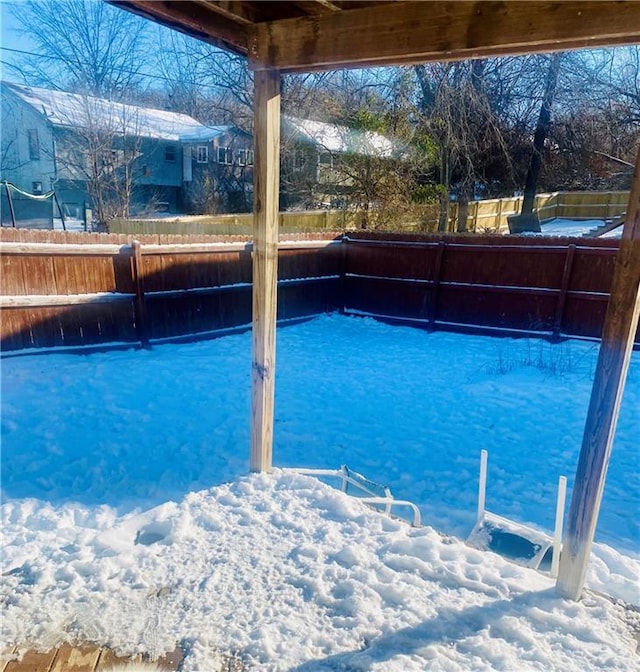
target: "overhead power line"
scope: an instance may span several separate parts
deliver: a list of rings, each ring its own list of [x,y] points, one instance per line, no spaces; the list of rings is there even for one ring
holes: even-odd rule
[[[160,80],[172,84],[177,82],[164,75],[153,74],[145,72],[139,72],[124,68],[118,67],[113,67],[113,70],[123,74],[138,75],[145,78]],[[49,56],[29,51],[0,46],[0,50],[8,52],[37,58],[50,61],[54,60],[64,62],[65,59],[59,56]],[[198,83],[197,87],[214,90],[218,87],[210,84],[202,84]],[[14,67],[19,67],[16,65],[6,62],[7,65]]]

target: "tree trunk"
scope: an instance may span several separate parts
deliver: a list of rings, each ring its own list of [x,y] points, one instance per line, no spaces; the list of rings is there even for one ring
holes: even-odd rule
[[[449,216],[450,210],[450,188],[449,184],[450,176],[450,165],[449,156],[442,149],[441,156],[441,183],[444,185],[445,189],[444,193],[440,195],[440,210],[438,226],[438,232],[446,232],[448,229]]]
[[[562,53],[554,53],[551,57],[547,73],[543,98],[534,136],[533,151],[526,176],[523,203],[520,215],[532,215],[535,197],[543,160],[544,143],[549,131],[551,119],[551,108],[555,94],[560,66],[563,55]]]

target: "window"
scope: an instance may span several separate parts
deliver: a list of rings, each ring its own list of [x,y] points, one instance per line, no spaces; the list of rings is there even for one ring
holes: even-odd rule
[[[35,194],[41,194],[43,193],[43,189],[42,182],[40,181],[35,181],[33,182],[32,183],[32,193]]]
[[[253,150],[243,149],[239,149],[236,153],[236,158],[238,165],[243,166],[252,166],[254,162],[254,155]]]
[[[29,155],[30,160],[40,160],[40,150],[38,133],[37,129],[27,130],[28,137]]]
[[[241,150],[238,150],[238,164],[245,166],[252,166],[254,163],[254,154],[253,150],[245,149]]]
[[[205,146],[197,146],[197,163],[208,163],[209,158],[208,153],[208,146],[204,145]]]
[[[233,153],[231,148],[227,147],[219,147],[217,151],[217,159],[218,163],[229,165],[232,165],[233,161]]]
[[[165,145],[165,162],[174,163],[176,162],[176,151],[175,147],[171,145],[167,145],[166,147]]]
[[[301,150],[294,150],[293,155],[293,167],[294,171],[300,171],[304,169],[306,165],[307,158],[305,152]]]

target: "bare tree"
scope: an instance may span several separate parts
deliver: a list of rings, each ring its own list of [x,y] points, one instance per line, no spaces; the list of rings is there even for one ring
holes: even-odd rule
[[[22,68],[26,80],[30,83],[56,89],[73,90],[114,99],[121,99],[142,81],[143,54],[147,53],[146,32],[148,22],[98,0],[29,0],[15,6],[12,10],[23,35],[36,45],[37,55],[25,56]]]
[[[540,231],[538,217],[533,215],[534,203],[543,161],[543,152],[545,141],[549,133],[551,121],[551,110],[556,90],[561,65],[564,53],[558,52],[552,54],[549,58],[542,99],[533,139],[533,149],[525,181],[523,202],[520,215],[515,226],[516,231],[535,230]]]
[[[17,125],[12,126],[8,129],[9,125],[4,123],[4,119],[14,118],[18,118],[18,112],[16,108],[15,101],[9,96],[2,96],[1,103],[2,107],[1,116],[3,120],[0,147],[0,179],[8,179],[6,174],[17,170],[28,163],[26,160],[20,160],[18,144],[19,138],[19,129]]]
[[[486,169],[497,160],[507,171],[511,169],[511,160],[501,120],[495,110],[494,99],[489,89],[489,68],[496,70],[491,76],[494,81],[499,77],[498,62],[474,60],[443,64],[419,65],[414,68],[420,93],[417,112],[426,132],[437,141],[440,149],[440,182],[443,187],[441,194],[440,230],[445,230],[448,224],[450,195],[454,186],[460,206],[459,213],[458,230],[465,230],[467,205],[478,185],[487,185],[491,178]]]
[[[109,221],[116,217],[128,217],[136,178],[136,162],[142,152],[141,123],[135,107],[86,96],[75,96],[75,105],[68,122],[55,129],[56,140],[55,145],[58,179],[69,181],[86,190],[92,204],[94,218],[100,228],[108,228]]]

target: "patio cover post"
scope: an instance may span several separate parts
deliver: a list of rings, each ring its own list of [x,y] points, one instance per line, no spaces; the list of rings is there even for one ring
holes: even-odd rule
[[[254,74],[254,198],[253,250],[252,351],[252,405],[250,467],[251,471],[269,471],[272,465],[275,377],[275,340],[277,305],[277,284],[280,138],[280,73],[276,70],[263,70]]]
[[[584,584],[620,407],[640,312],[640,153],[639,149],[623,233],[617,257],[599,354],[568,517],[556,587],[562,596],[575,600],[580,598]]]

